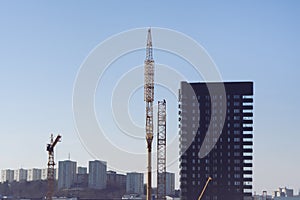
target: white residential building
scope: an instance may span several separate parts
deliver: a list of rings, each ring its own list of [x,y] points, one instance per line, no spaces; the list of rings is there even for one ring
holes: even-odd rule
[[[25,169],[21,169],[23,168],[15,170],[14,171],[14,180],[18,182],[27,181],[27,172],[29,172]]]
[[[9,183],[14,181],[14,170],[8,169],[4,170],[1,170],[1,181],[2,183],[6,182],[10,182]]]
[[[42,170],[41,168],[41,180],[47,180],[47,175],[48,169],[47,168],[43,168]],[[58,179],[58,170],[56,167],[54,171],[54,176],[57,181]]]
[[[27,181],[34,181],[41,180],[41,174],[42,170],[40,169],[34,168],[32,169],[28,169],[27,176]]]

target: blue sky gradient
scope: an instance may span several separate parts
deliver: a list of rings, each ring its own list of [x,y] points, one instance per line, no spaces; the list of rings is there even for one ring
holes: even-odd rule
[[[73,1],[0,1],[0,89],[1,93],[0,116],[0,134],[1,138],[0,155],[0,169],[9,168],[19,168],[46,167],[47,157],[45,147],[51,132],[63,134],[63,142],[57,146],[56,160],[67,159],[70,152],[72,160],[78,160],[79,165],[87,165],[88,160],[93,159],[85,150],[77,136],[72,111],[72,99],[73,85],[80,66],[91,50],[102,41],[115,34],[129,29],[149,26],[169,28],[182,32],[194,39],[205,48],[217,65],[224,80],[253,80],[255,84],[254,149],[254,190],[259,193],[263,190],[271,191],[280,186],[286,186],[300,190],[300,166],[299,153],[300,135],[298,125],[300,118],[299,100],[300,70],[300,1],[295,1],[213,1],[191,1],[186,3],[170,1]],[[158,61],[155,57],[155,62],[169,64],[167,59]],[[135,63],[143,64],[144,57],[140,57]]]

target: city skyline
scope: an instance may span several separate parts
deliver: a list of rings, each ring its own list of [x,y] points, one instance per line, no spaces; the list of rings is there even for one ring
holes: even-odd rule
[[[250,80],[255,83],[254,138],[254,191],[270,190],[282,184],[296,189],[300,187],[298,182],[300,175],[297,170],[300,166],[300,161],[292,156],[299,151],[298,142],[300,138],[297,127],[293,126],[299,121],[297,101],[300,96],[294,90],[299,84],[299,38],[300,33],[299,22],[299,3],[294,1],[283,2],[275,1],[238,3],[233,1],[217,4],[205,2],[187,4],[154,2],[156,13],[150,16],[144,13],[149,4],[138,2],[125,3],[120,1],[117,9],[112,3],[104,2],[78,3],[74,4],[70,1],[41,3],[23,2],[9,2],[1,1],[0,6],[0,22],[2,26],[0,54],[0,85],[3,97],[1,101],[1,120],[0,133],[3,141],[0,153],[0,169],[19,168],[46,167],[47,155],[45,148],[51,134],[62,134],[62,143],[56,148],[55,161],[66,159],[69,155],[81,165],[95,158],[86,151],[77,135],[72,115],[72,99],[73,85],[82,62],[96,45],[113,35],[130,29],[149,26],[156,27],[164,27],[179,31],[191,37],[205,48],[217,65],[224,80]],[[156,63],[168,64],[185,75],[189,81],[201,81],[201,77],[196,76],[186,68],[187,64],[157,50],[153,50]],[[120,61],[115,63],[116,70],[108,71],[111,75],[106,80],[133,68],[132,66],[142,65],[145,57],[143,50],[122,61],[129,67],[121,69]],[[145,115],[143,108],[140,112],[133,111],[133,105],[144,108],[141,92],[138,91],[133,97],[133,102],[129,106],[133,120],[139,125],[143,126],[143,121],[138,119]],[[101,107],[101,95],[98,91],[96,95],[97,102],[96,111],[106,110]],[[168,105],[176,104],[176,97],[167,94]],[[170,138],[175,134],[174,128],[168,127]],[[172,117],[168,126],[177,127]],[[157,99],[162,96],[156,89]],[[178,168],[178,164],[170,169],[173,171]],[[127,167],[135,171],[133,165]],[[157,39],[153,38],[154,47]],[[145,152],[144,148],[138,152]],[[276,173],[277,179],[273,180]]]

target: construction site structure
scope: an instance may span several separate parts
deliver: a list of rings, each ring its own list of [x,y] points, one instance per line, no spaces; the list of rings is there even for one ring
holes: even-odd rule
[[[157,124],[157,174],[157,200],[165,200],[166,198],[166,101],[164,100],[162,101],[158,101],[158,110],[157,117],[158,115]]]
[[[145,126],[148,155],[147,179],[147,200],[151,200],[152,198],[152,190],[152,184],[151,180],[152,178],[151,169],[152,171],[151,162],[152,143],[153,139],[153,112],[154,90],[154,63],[152,51],[152,46],[151,29],[148,29],[147,41],[146,54],[146,58],[144,62],[144,100],[146,103],[146,124]]]
[[[47,175],[48,187],[46,197],[47,200],[52,200],[52,198],[54,190],[54,185],[55,175],[54,171],[55,169],[54,152],[54,147],[55,147],[57,143],[61,141],[61,136],[59,135],[57,136],[55,140],[54,141],[53,134],[51,134],[50,142],[47,146],[46,150],[48,151],[48,164]]]

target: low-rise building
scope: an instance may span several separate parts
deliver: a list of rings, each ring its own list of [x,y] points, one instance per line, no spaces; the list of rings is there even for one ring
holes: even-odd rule
[[[126,175],[120,174],[118,174],[114,171],[108,171],[107,174],[107,188],[120,188],[125,189],[126,187]]]

